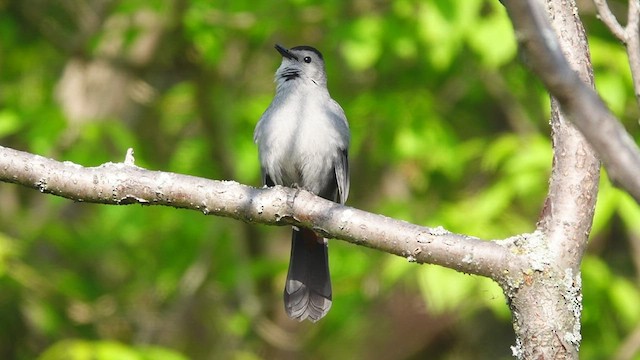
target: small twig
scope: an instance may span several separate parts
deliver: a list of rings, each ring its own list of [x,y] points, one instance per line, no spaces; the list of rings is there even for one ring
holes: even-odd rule
[[[610,30],[617,38],[624,42],[626,38],[626,31],[621,25],[618,21],[615,16],[611,11],[606,0],[593,0],[596,7],[599,17],[602,21]],[[634,0],[630,1],[634,3]]]
[[[629,62],[633,80],[635,93],[638,104],[640,107],[640,0],[630,0],[628,14],[628,23],[625,30],[626,34],[626,45]]]
[[[630,0],[628,14],[628,23],[626,28],[627,36],[634,35],[638,38],[637,30],[640,23],[640,0]],[[635,29],[635,34],[633,33]]]
[[[127,151],[124,162],[125,165],[134,166],[135,166],[135,161],[133,148],[128,148]]]
[[[640,0],[629,0],[627,25],[624,27],[620,24],[611,11],[606,0],[593,0],[597,9],[599,17],[603,22],[618,39],[625,44],[633,81],[635,96],[640,107]]]

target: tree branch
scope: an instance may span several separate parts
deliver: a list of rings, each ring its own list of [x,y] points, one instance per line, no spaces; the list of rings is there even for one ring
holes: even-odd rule
[[[546,235],[550,246],[556,257],[556,264],[563,270],[570,267],[574,272],[579,272],[584,252],[586,248],[593,218],[598,191],[600,164],[596,154],[583,136],[566,117],[556,99],[552,97],[551,106],[551,125],[554,148],[553,162],[548,195],[545,201],[546,210],[540,220],[539,226]],[[590,89],[594,86],[593,73],[584,29],[574,7],[575,3],[570,0],[559,1],[547,0],[547,11],[551,29],[556,34],[562,52],[570,67]]]
[[[632,195],[636,201],[640,203],[640,152],[634,141],[617,119],[613,116],[597,93],[588,85],[583,82],[564,57],[561,48],[544,11],[537,1],[529,0],[505,0],[503,2],[511,18],[518,40],[526,52],[530,67],[542,81],[551,94],[558,100],[564,113],[580,131],[598,154],[608,171],[608,175],[615,184],[622,187]]]
[[[640,0],[630,0],[628,7],[627,25],[623,28],[611,11],[606,0],[593,0],[599,16],[603,22],[617,38],[625,44],[626,48],[631,72],[633,80],[635,94],[639,107],[640,105]]]
[[[275,225],[288,224],[312,228],[325,236],[344,240],[404,257],[413,262],[442,265],[462,272],[490,277],[503,284],[516,282],[523,268],[528,268],[528,258],[515,255],[523,252],[511,250],[517,245],[515,238],[510,241],[485,241],[469,236],[451,233],[441,228],[428,228],[334,203],[316,196],[306,191],[277,186],[272,188],[257,189],[230,181],[216,181],[186,175],[142,169],[129,163],[108,163],[88,168],[69,162],[61,162],[0,146],[0,181],[11,182],[76,201],[116,205],[138,204],[147,205],[162,205],[199,211],[203,213],[232,218],[248,222]]]
[[[628,22],[625,29],[626,33],[626,40],[625,42],[633,81],[636,100],[640,107],[640,0],[630,0],[628,12]]]
[[[588,127],[594,133],[594,123],[585,122],[582,116],[592,116],[587,112],[599,106],[600,116],[609,115],[615,125],[619,125],[593,91],[593,75],[585,33],[573,0],[545,0],[545,8],[539,5],[542,1],[506,0],[504,4],[509,11],[518,38],[534,71],[543,81],[552,96],[551,107],[551,123],[554,155],[548,194],[538,226],[551,259],[543,271],[531,274],[531,278],[514,294],[510,294],[510,306],[514,315],[514,327],[517,337],[513,352],[519,359],[543,359],[560,358],[577,359],[580,344],[581,286],[580,266],[591,228],[597,195],[600,165],[592,146],[588,143],[583,128]],[[594,98],[600,102],[595,106],[589,103]]]
[[[610,30],[617,38],[624,42],[626,37],[626,31],[620,24],[614,15],[611,11],[608,5],[606,0],[594,0],[595,5],[599,16],[602,21]],[[631,0],[632,3],[635,0]]]

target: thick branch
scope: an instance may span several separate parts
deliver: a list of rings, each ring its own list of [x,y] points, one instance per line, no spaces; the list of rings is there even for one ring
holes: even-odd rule
[[[593,75],[584,29],[578,17],[574,0],[519,1],[509,0],[504,3],[509,9],[517,35],[535,72],[540,76],[553,97],[551,122],[554,153],[549,190],[538,227],[542,234],[551,259],[543,271],[532,274],[530,280],[509,298],[517,339],[513,354],[522,359],[577,359],[580,342],[581,288],[580,266],[590,232],[597,195],[600,165],[593,148],[576,128],[585,133],[584,127],[594,132],[593,124],[582,118],[596,107],[600,117],[609,116],[625,135],[624,130],[608,112],[593,90]],[[594,104],[587,103],[594,98],[599,102]],[[540,3],[545,3],[546,13]],[[574,123],[568,122],[567,115]]]
[[[441,228],[427,228],[341,205],[323,199],[305,191],[278,186],[267,189],[258,189],[229,181],[216,181],[186,175],[142,169],[131,164],[109,163],[96,167],[87,168],[70,162],[61,162],[0,146],[0,181],[15,183],[76,201],[116,205],[134,204],[171,206],[256,223],[275,225],[289,224],[310,227],[329,237],[336,238],[404,257],[410,261],[442,265],[462,272],[486,276],[502,283],[508,282],[513,283],[513,276],[518,277],[521,270],[526,268],[525,258],[516,256],[517,251],[511,251],[516,241],[483,241],[473,237],[451,233]]]
[[[583,82],[564,57],[557,39],[549,24],[546,14],[538,2],[531,0],[507,0],[503,2],[509,13],[521,46],[525,49],[531,68],[542,81],[551,94],[558,100],[564,113],[582,133],[596,151],[607,169],[609,176],[614,183],[628,191],[640,203],[640,152],[634,141],[617,119],[613,116],[596,92],[588,85]]]
[[[551,124],[554,149],[553,164],[548,195],[545,202],[546,208],[540,220],[539,226],[545,234],[561,269],[571,268],[574,272],[578,272],[587,243],[593,219],[598,191],[600,165],[596,153],[582,135],[566,117],[555,98],[551,101]],[[565,58],[575,73],[579,76],[583,83],[592,88],[594,84],[593,75],[585,31],[575,9],[575,2],[571,0],[556,1],[547,0],[547,10],[551,27],[556,35]]]

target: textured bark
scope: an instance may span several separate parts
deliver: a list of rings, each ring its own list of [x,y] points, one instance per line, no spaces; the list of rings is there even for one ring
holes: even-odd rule
[[[428,228],[337,204],[304,191],[277,186],[269,189],[258,189],[229,181],[216,181],[173,173],[145,170],[134,165],[131,156],[123,163],[108,163],[97,167],[87,168],[73,163],[57,161],[0,146],[0,181],[15,183],[77,201],[116,205],[140,204],[145,205],[161,205],[200,211],[206,215],[223,216],[254,223],[277,225],[291,224],[312,228],[328,237],[342,239],[403,257],[412,262],[437,264],[467,273],[487,276],[503,283],[523,267],[525,259],[516,255],[518,251],[512,250],[517,241],[485,241],[469,236],[451,233],[442,228]]]
[[[557,100],[552,97],[551,122],[554,149],[553,166],[549,190],[546,202],[547,208],[540,219],[539,226],[546,235],[556,263],[562,269],[568,268],[577,274],[585,250],[593,219],[598,189],[600,165],[597,155],[583,136],[564,115]],[[572,68],[584,83],[594,88],[593,73],[585,31],[577,14],[574,1],[548,1],[548,11],[552,26],[557,34],[562,52]]]
[[[553,165],[548,194],[538,225],[540,236],[540,246],[535,252],[544,260],[542,269],[531,274],[517,291],[508,294],[516,333],[516,344],[513,348],[514,355],[522,359],[577,359],[581,337],[580,330],[580,319],[582,304],[580,266],[591,228],[597,195],[599,176],[599,160],[589,143],[568,119],[563,111],[567,111],[575,122],[591,124],[579,117],[587,115],[581,107],[582,97],[593,90],[593,75],[585,33],[574,0],[546,0],[546,11],[535,1],[523,2],[514,7],[515,2],[509,2],[510,13],[520,39],[534,68],[546,74],[558,73],[565,78],[548,80],[554,83],[548,88],[556,98],[552,98],[551,123],[554,150]],[[581,92],[568,92],[569,85],[581,87]],[[601,102],[592,106],[601,106],[600,114],[608,112]]]

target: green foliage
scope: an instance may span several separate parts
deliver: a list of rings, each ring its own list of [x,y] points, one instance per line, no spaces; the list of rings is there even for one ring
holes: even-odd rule
[[[175,352],[156,347],[134,348],[110,341],[101,341],[93,342],[78,340],[66,340],[55,344],[41,355],[37,360],[186,360],[187,358]]]
[[[252,130],[273,95],[273,73],[280,62],[272,44],[317,46],[326,56],[330,91],[347,112],[352,132],[352,194],[348,205],[417,223],[444,227],[491,240],[533,230],[546,193],[551,161],[548,121],[549,97],[517,59],[515,41],[507,15],[498,1],[397,0],[389,3],[304,0],[267,2],[194,0],[189,2],[158,0],[150,1],[115,1],[105,10],[88,1],[91,17],[65,2],[51,1],[41,8],[30,1],[0,3],[0,144],[88,166],[124,159],[127,148],[134,148],[138,166],[259,185],[259,168]],[[153,359],[214,358],[253,359],[303,356],[315,358],[435,358],[509,358],[513,339],[508,310],[498,286],[488,280],[433,266],[422,266],[339,241],[331,241],[331,267],[334,283],[334,304],[329,316],[317,324],[294,324],[283,316],[281,296],[289,247],[289,230],[241,223],[176,209],[138,206],[112,207],[72,202],[0,183],[0,330],[0,359]],[[592,247],[583,267],[584,307],[582,355],[586,358],[610,358],[640,320],[640,298],[634,254],[628,244],[640,236],[640,211],[634,201],[603,178],[592,234]],[[638,113],[624,49],[586,13],[597,85],[608,105],[636,135]],[[104,79],[90,66],[105,63],[111,73],[100,83],[86,73]],[[81,107],[95,116],[76,116],[67,109]],[[113,89],[91,103],[97,89]],[[76,89],[64,98],[64,89]]]
[[[593,256],[587,256],[583,262],[582,269],[584,289],[583,335],[584,339],[593,339],[592,342],[584,342],[582,348],[582,355],[586,358],[609,358],[620,345],[620,338],[635,329],[640,318],[640,291],[635,283],[615,274],[605,262]]]
[[[463,316],[472,314],[482,307],[489,307],[504,319],[508,320],[511,315],[505,306],[501,288],[491,279],[467,276],[460,277],[460,273],[441,267],[429,267],[419,271],[418,278],[420,289],[430,311],[436,314],[445,313],[457,313]]]

